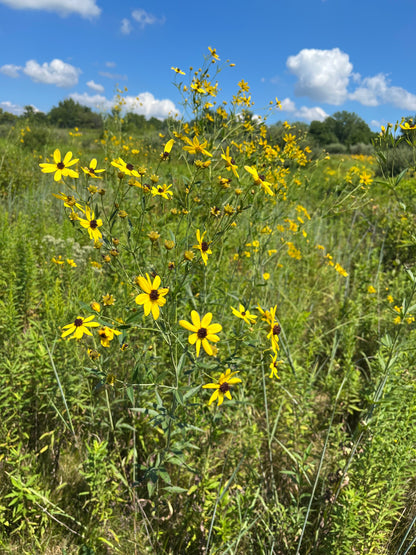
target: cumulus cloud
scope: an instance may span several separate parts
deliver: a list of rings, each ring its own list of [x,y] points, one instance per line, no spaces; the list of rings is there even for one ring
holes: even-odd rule
[[[141,29],[143,29],[147,26],[157,24],[163,25],[165,21],[165,17],[159,18],[152,14],[142,9],[137,9],[132,12],[131,16],[134,22],[138,23]],[[120,29],[122,34],[129,35],[133,29],[133,25],[131,19],[123,18],[121,22],[121,27]]]
[[[85,18],[90,18],[100,16],[101,10],[96,4],[96,0],[0,0],[1,3],[11,8],[23,10],[26,9],[50,11],[58,14],[64,16],[74,13],[78,14]]]
[[[31,78],[35,82],[55,85],[59,87],[72,87],[78,83],[78,77],[81,72],[81,70],[58,59],[54,59],[49,63],[46,62],[41,65],[35,60],[30,60],[26,62],[23,72]]]
[[[142,92],[137,97],[129,96],[123,97],[123,111],[130,112],[145,116],[146,118],[155,117],[159,119],[163,119],[177,112],[175,105],[171,100],[167,99],[160,100],[155,98],[153,94],[149,92]],[[109,111],[117,102],[118,98],[108,99],[102,95],[90,95],[87,93],[80,94],[76,93],[69,95],[73,100],[88,107],[102,111]]]
[[[104,87],[100,84],[96,83],[92,80],[91,80],[86,83],[88,87],[95,91],[100,93],[104,92]]]
[[[329,115],[322,108],[317,106],[315,107],[309,107],[303,106],[295,112],[296,117],[300,118],[309,122],[314,121],[324,121]]]
[[[149,13],[142,9],[137,9],[132,12],[132,16],[134,20],[138,22],[142,29],[147,25],[152,25],[157,23],[162,25],[165,21],[165,18],[158,18],[152,14]]]
[[[288,57],[286,64],[289,71],[295,75],[298,80],[295,86],[295,94],[298,96],[306,96],[318,102],[323,102],[335,105],[340,105],[346,100],[348,95],[347,88],[353,67],[349,60],[349,56],[338,48],[330,50],[302,49],[297,55]]]
[[[7,112],[14,114],[19,116],[23,114],[24,110],[24,108],[9,101],[4,101],[0,102],[0,108]]]
[[[329,116],[320,106],[310,107],[303,106],[298,109],[293,101],[288,98],[286,98],[281,101],[281,109],[283,112],[287,112],[291,113],[295,117],[309,122],[315,120],[319,121],[323,121]]]
[[[416,96],[403,88],[390,85],[390,81],[385,74],[380,73],[372,77],[368,77],[363,79],[359,87],[352,93],[348,96],[351,100],[355,100],[366,106],[377,106],[381,104],[391,104],[398,108],[411,111],[416,111]]]
[[[19,66],[11,64],[6,64],[1,67],[0,68],[0,72],[10,77],[15,78],[19,77],[19,72],[22,68]]]
[[[132,29],[132,25],[129,19],[123,18],[121,24],[121,33],[127,35],[131,33]]]

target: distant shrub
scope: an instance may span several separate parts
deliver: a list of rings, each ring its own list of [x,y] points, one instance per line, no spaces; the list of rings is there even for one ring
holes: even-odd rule
[[[374,148],[371,144],[361,143],[356,143],[358,144],[351,145],[350,148],[350,153],[355,155],[359,155],[359,154],[367,156],[372,155],[374,152]]]
[[[332,143],[327,145],[326,145],[325,149],[328,153],[332,154],[335,153],[344,154],[348,152],[348,147],[340,143]]]

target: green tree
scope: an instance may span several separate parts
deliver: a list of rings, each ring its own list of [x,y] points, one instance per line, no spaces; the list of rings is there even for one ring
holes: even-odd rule
[[[72,99],[66,99],[63,101],[59,102],[58,106],[52,108],[48,114],[49,121],[54,126],[62,128],[71,128],[75,127],[92,128],[101,128],[103,124],[101,116],[93,112],[89,107],[83,106]]]

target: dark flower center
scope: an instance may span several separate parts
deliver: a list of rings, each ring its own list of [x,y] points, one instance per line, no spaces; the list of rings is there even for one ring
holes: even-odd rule
[[[273,335],[279,335],[281,331],[281,326],[279,324],[275,324],[273,327]]]
[[[235,165],[235,161],[232,157],[231,162],[232,163],[230,164]]]
[[[222,393],[226,393],[230,388],[228,383],[226,382],[225,382],[220,385],[219,389]]]
[[[244,312],[243,310],[241,313],[242,316],[245,316],[246,314],[245,310]]]
[[[200,328],[197,333],[197,335],[199,339],[203,339],[207,337],[208,333],[206,328]]]
[[[83,319],[81,318],[77,318],[74,322],[74,326],[77,327],[79,327],[83,325]]]
[[[163,192],[163,188],[161,187],[159,187],[158,190],[159,193],[162,193]]]
[[[126,166],[127,170],[132,171],[134,167],[131,163],[130,163],[126,164]]]
[[[94,218],[94,220],[91,220],[89,226],[92,229],[96,229],[98,226],[97,222]]]
[[[265,180],[265,176],[262,174],[261,174],[258,176],[261,181],[264,181]]]
[[[63,162],[59,162],[58,164],[57,162],[57,167],[59,170],[63,170],[65,167],[64,163]]]
[[[205,241],[204,240],[201,244],[201,250],[205,252],[206,251],[208,250],[209,246],[207,242]]]
[[[93,174],[95,173],[95,170],[93,168],[89,168],[89,172]]]
[[[159,297],[159,295],[158,290],[156,290],[152,289],[149,295],[150,300],[153,301],[157,301]]]

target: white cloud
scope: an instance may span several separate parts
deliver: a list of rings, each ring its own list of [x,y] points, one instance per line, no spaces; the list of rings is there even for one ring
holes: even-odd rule
[[[310,107],[302,106],[301,108],[297,109],[295,104],[290,98],[286,98],[281,101],[281,110],[284,112],[290,112],[293,116],[309,122],[315,120],[319,121],[323,121],[329,116],[320,106]]]
[[[127,80],[127,76],[126,75],[118,74],[107,72],[100,71],[99,74],[100,76],[105,77],[110,79],[123,80]]]
[[[330,50],[302,49],[297,55],[288,57],[286,64],[290,72],[294,74],[298,79],[294,89],[297,96],[306,96],[316,101],[337,105],[342,104],[348,97],[347,88],[353,67],[349,60],[349,56],[338,48]]]
[[[318,107],[310,107],[303,106],[295,112],[296,117],[298,117],[309,122],[314,121],[324,121],[329,115],[322,108]]]
[[[105,63],[106,67],[112,68],[116,67],[116,63],[111,61],[108,61]]]
[[[0,72],[10,77],[15,78],[19,77],[19,71],[22,69],[21,66],[17,66],[12,64],[6,64],[1,67],[0,68]]]
[[[155,98],[152,93],[144,92],[136,97],[130,96],[123,97],[123,111],[130,112],[141,115],[144,115],[147,119],[151,117],[155,117],[159,119],[163,119],[177,112],[175,105],[171,100],[167,99],[160,100]],[[74,93],[69,96],[75,101],[90,108],[105,111],[110,110],[119,101],[116,97],[109,99],[102,95],[90,95],[87,93],[80,94]]]
[[[61,87],[72,87],[78,83],[78,75],[82,72],[79,69],[58,59],[54,59],[49,64],[46,62],[41,65],[35,60],[30,60],[26,62],[23,72],[30,77],[33,81],[48,84],[52,84]]]
[[[401,87],[394,86],[390,86],[390,81],[385,74],[380,73],[372,77],[363,78],[361,85],[352,93],[348,96],[351,100],[355,100],[366,106],[377,106],[381,104],[391,104],[398,108],[416,112],[416,95],[409,92]]]
[[[162,24],[165,22],[165,18],[158,19],[157,17],[149,13],[142,9],[137,9],[132,12],[132,16],[134,20],[138,22],[142,29],[147,25],[151,25],[157,23]]]
[[[295,111],[296,107],[295,108],[295,103],[290,99],[289,98],[285,98],[280,102],[282,111],[286,111],[290,112]]]
[[[3,101],[1,102],[0,103],[0,108],[1,108],[5,111],[11,113],[15,115],[22,115],[24,111],[24,108],[9,101]]]
[[[101,9],[96,4],[96,0],[0,0],[0,3],[14,9],[24,9],[43,10],[57,13],[63,16],[68,15],[75,12],[85,18],[92,18],[100,15]]]
[[[130,34],[132,30],[132,26],[130,20],[123,18],[121,24],[121,33],[126,35]]]
[[[96,83],[92,80],[91,80],[86,83],[88,87],[95,91],[100,93],[104,92],[104,86],[103,86],[100,84]]]

